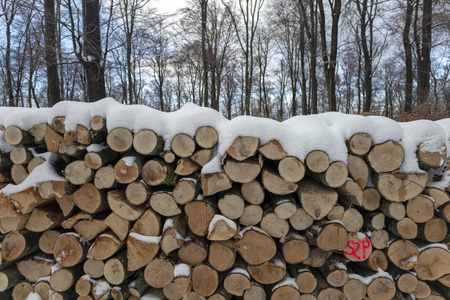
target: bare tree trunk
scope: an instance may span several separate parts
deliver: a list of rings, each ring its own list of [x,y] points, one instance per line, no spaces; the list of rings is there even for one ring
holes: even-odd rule
[[[206,35],[207,27],[206,29],[207,19],[207,10],[208,0],[200,0],[201,8],[202,27],[201,34],[202,53],[203,71],[203,96],[204,106],[208,107],[209,106],[208,95],[208,68],[209,70],[208,61],[206,47]]]
[[[47,71],[48,93],[47,97],[48,99],[48,106],[51,107],[57,103],[61,101],[60,86],[58,69],[57,62],[57,57],[56,50],[57,50],[56,35],[55,0],[45,0],[44,3],[45,25],[45,58],[47,66]]]
[[[417,59],[419,59],[418,66],[418,98],[420,103],[424,102],[428,99],[430,91],[430,83],[431,61],[431,44],[432,22],[432,0],[423,0],[423,7],[422,30],[422,41],[421,56]]]
[[[406,14],[405,23],[403,30],[403,44],[405,52],[405,65],[406,71],[405,94],[405,100],[404,111],[407,112],[411,110],[412,106],[412,100],[413,78],[413,72],[412,51],[412,47],[409,38],[409,33],[411,25],[412,19],[412,13],[413,5],[412,0],[407,0]]]
[[[5,58],[6,80],[6,88],[8,96],[8,106],[15,106],[12,81],[11,62],[11,26],[18,8],[16,6],[16,2],[12,1],[9,6],[7,6],[9,1],[5,0],[1,2],[2,8],[5,13],[4,14],[6,25],[6,49]]]
[[[92,102],[105,97],[106,93],[104,75],[104,63],[102,59],[101,37],[100,33],[99,0],[83,0],[83,7],[84,31],[84,48],[85,60],[83,64],[86,74],[88,102]]]

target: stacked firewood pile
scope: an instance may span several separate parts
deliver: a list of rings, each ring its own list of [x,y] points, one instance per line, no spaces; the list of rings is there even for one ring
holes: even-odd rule
[[[0,174],[0,229],[2,236],[0,263],[0,299],[242,299],[445,299],[450,299],[450,236],[447,229],[450,219],[450,204],[447,191],[432,183],[446,178],[447,154],[445,143],[417,149],[416,157],[423,172],[405,173],[398,171],[405,157],[404,148],[392,139],[375,145],[369,133],[357,132],[346,141],[348,153],[347,161],[332,161],[326,151],[318,150],[310,151],[304,160],[289,155],[277,139],[262,143],[258,137],[238,135],[224,153],[218,153],[220,131],[211,126],[199,126],[193,136],[182,133],[174,135],[169,144],[150,127],[136,132],[123,127],[107,128],[107,120],[99,116],[92,117],[89,126],[77,125],[75,130],[66,130],[64,115],[26,129],[14,125],[3,128]],[[200,172],[215,157],[220,158],[221,172]]]

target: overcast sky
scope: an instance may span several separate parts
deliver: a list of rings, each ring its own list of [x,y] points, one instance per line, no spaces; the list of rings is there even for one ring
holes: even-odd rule
[[[184,0],[155,0],[157,1],[153,1],[153,6],[157,8],[161,13],[173,13],[178,9],[184,6],[185,6],[186,1]]]

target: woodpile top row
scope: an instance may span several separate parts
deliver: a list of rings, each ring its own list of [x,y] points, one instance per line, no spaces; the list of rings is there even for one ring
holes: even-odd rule
[[[336,113],[292,118],[284,122],[242,116],[229,121],[213,110],[187,105],[177,112],[163,113],[141,106],[123,106],[109,98],[91,104],[63,102],[50,109],[0,108],[0,241],[0,299],[199,299],[374,299],[450,299],[450,279],[450,203],[448,194],[450,182],[447,152],[450,130],[450,120],[399,123],[385,118],[344,115]]]

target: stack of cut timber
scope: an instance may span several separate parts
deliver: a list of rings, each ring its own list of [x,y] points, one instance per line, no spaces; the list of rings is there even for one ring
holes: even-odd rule
[[[296,142],[312,145],[304,156],[293,155],[290,146],[280,139],[252,135],[244,127],[238,136],[206,123],[200,126],[185,124],[186,131],[164,136],[157,127],[139,128],[120,126],[105,113],[82,115],[77,108],[60,115],[51,114],[48,122],[22,126],[1,120],[0,156],[0,299],[102,299],[351,299],[450,299],[450,236],[448,232],[450,217],[450,203],[447,191],[450,173],[447,169],[447,140],[424,138],[425,134],[417,132],[418,145],[411,154],[409,147],[414,136],[407,124],[402,124],[404,136],[398,139],[380,141],[373,131],[344,133],[345,157],[340,161],[323,147],[313,148],[321,138]],[[404,165],[408,161],[416,160],[417,170]],[[82,124],[73,124],[72,112]],[[186,121],[181,110],[177,116]],[[340,115],[344,122],[351,116]],[[220,168],[211,168],[215,161]]]

